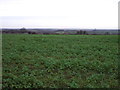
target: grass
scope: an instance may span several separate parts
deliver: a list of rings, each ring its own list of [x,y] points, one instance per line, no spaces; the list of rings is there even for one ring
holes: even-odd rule
[[[3,57],[2,56],[3,68],[3,88],[9,87],[14,88],[12,87],[19,88],[52,88],[115,88],[119,87],[118,82],[118,36],[116,35],[38,35],[8,34],[3,34],[2,38],[3,38],[2,46],[3,53],[2,51]]]

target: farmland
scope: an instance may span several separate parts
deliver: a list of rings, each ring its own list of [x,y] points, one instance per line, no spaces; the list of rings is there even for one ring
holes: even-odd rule
[[[47,88],[45,87],[52,88],[62,88],[60,87],[67,88],[117,88],[118,86],[118,36],[116,35],[45,35],[13,34],[3,34],[2,39],[2,54],[3,78],[3,88],[9,87],[22,88]]]

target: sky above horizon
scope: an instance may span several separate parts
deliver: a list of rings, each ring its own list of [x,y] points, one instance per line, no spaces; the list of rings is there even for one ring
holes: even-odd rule
[[[118,4],[119,0],[0,0],[0,27],[3,28],[23,28],[21,27],[30,28],[84,28],[95,29],[93,28],[100,29],[117,29],[118,27]]]

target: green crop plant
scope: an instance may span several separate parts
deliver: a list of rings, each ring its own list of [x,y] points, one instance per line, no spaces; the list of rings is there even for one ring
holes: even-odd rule
[[[16,34],[3,34],[2,37],[2,53],[3,79],[3,85],[2,83],[3,88],[9,88],[7,87],[14,88],[48,88],[101,88],[117,88],[119,87],[118,80],[118,54],[119,56],[118,49],[118,35],[36,35]]]

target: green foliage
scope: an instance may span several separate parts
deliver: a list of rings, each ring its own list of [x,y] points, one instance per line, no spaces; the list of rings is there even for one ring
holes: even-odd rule
[[[62,35],[20,35],[16,34],[12,35],[8,34],[3,34],[2,50],[3,58],[2,56],[3,68],[3,88],[9,87],[20,88],[47,88],[45,87],[54,88],[61,88],[59,87],[68,88],[101,88],[114,88],[118,87],[118,55],[118,36],[116,35]]]

